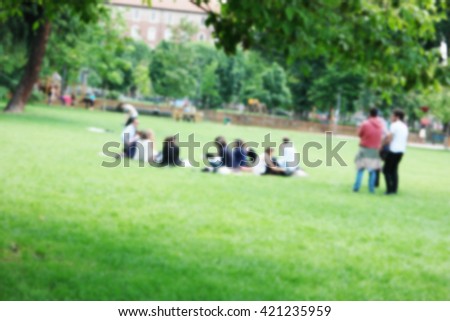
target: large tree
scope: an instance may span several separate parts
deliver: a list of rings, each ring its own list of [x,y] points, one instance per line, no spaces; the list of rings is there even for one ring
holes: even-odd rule
[[[13,96],[6,107],[4,111],[13,112],[19,112],[23,111],[25,105],[39,76],[47,45],[50,36],[52,23],[57,19],[60,19],[62,14],[66,12],[77,16],[85,23],[96,21],[103,12],[103,0],[79,0],[75,1],[45,0],[2,0],[0,3],[0,25],[10,25],[16,23],[21,24],[24,32],[20,33],[14,33],[14,42],[26,42],[27,59],[22,76],[17,86],[14,90]]]
[[[327,63],[337,63],[344,68],[358,68],[366,72],[368,81],[376,86],[387,87],[401,85],[405,90],[426,86],[435,81],[434,74],[439,59],[434,50],[427,50],[426,43],[435,38],[435,24],[443,17],[441,8],[446,4],[442,1],[426,0],[368,0],[364,1],[358,0],[287,0],[265,1],[250,1],[234,0],[220,1],[222,9],[218,11],[210,8],[211,0],[190,0],[209,14],[207,23],[213,27],[219,45],[228,53],[234,53],[239,46],[279,52],[291,62],[301,59],[323,59]]]

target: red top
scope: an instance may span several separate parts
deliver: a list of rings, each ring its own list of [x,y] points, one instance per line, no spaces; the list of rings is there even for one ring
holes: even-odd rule
[[[378,118],[374,117],[370,117],[368,120],[364,121],[359,129],[358,134],[360,138],[360,146],[368,148],[380,149],[381,147],[382,138],[383,130],[383,126],[381,122]]]

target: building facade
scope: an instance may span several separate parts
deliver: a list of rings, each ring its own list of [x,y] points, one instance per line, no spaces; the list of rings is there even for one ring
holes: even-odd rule
[[[213,43],[212,33],[212,29],[206,26],[205,22],[207,15],[204,10],[194,5],[188,0],[152,0],[152,7],[145,6],[141,0],[112,0],[108,2],[112,9],[114,14],[119,14],[124,18],[127,28],[127,35],[137,40],[141,40],[145,42],[152,48],[156,47],[162,40],[171,40],[172,36],[172,28],[180,23],[183,19],[196,26],[198,30],[197,34],[190,40],[195,41]],[[214,9],[218,11],[218,4],[216,4]]]

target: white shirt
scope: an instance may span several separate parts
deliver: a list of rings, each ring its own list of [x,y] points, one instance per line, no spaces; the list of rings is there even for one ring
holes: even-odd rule
[[[258,161],[254,166],[252,169],[253,173],[256,175],[261,175],[265,173],[266,169],[265,153],[264,153],[260,155],[259,156]]]
[[[139,117],[138,116],[138,113],[136,109],[133,105],[129,104],[124,104],[123,107],[124,110],[128,113],[130,117],[135,118]]]
[[[299,164],[299,159],[296,159],[296,151],[294,147],[292,146],[284,146],[281,151],[282,155],[278,158],[277,162],[279,163],[280,167],[285,168],[291,170],[293,170],[297,168]]]
[[[400,121],[396,121],[391,124],[390,129],[390,134],[392,134],[392,140],[389,147],[391,152],[396,153],[404,153],[406,150],[409,131],[408,128],[404,122]]]
[[[128,144],[134,141],[134,140],[136,136],[136,129],[134,125],[135,124],[131,124],[126,127],[125,128],[122,133],[122,140],[124,144]]]

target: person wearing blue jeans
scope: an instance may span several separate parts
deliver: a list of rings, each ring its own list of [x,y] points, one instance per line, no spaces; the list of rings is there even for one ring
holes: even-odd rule
[[[377,171],[375,170],[368,170],[369,176],[369,189],[370,193],[375,193],[375,186],[377,175]],[[356,179],[353,189],[353,191],[357,192],[360,190],[364,173],[364,168],[358,169]]]
[[[377,109],[373,108],[370,111],[370,115],[368,119],[364,121],[359,129],[358,134],[360,138],[360,147],[355,159],[355,163],[357,170],[356,180],[353,187],[353,192],[358,192],[361,187],[364,171],[367,170],[369,174],[369,191],[374,194],[377,176],[377,172],[381,167],[381,160],[379,154],[379,150],[381,146],[383,130],[383,125],[379,119]]]

